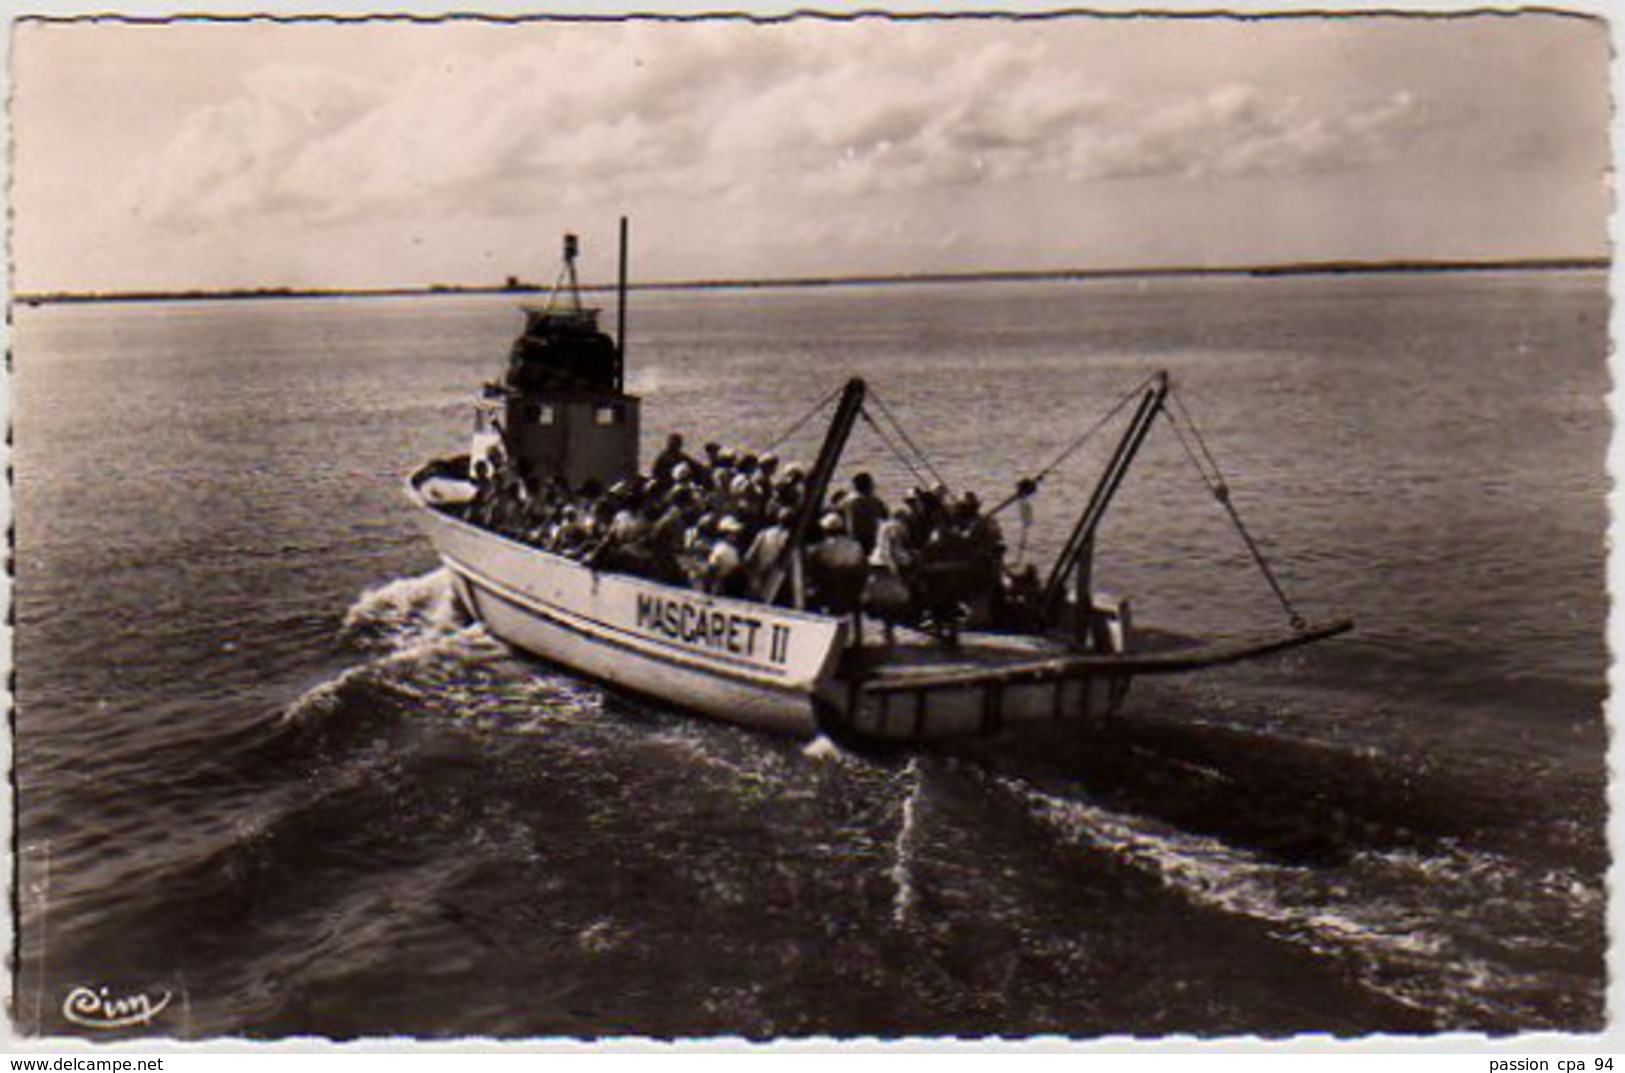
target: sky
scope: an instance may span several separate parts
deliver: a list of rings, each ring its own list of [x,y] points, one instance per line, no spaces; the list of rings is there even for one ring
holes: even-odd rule
[[[1243,265],[1325,260],[1604,257],[1611,204],[1607,27],[1599,20],[1549,14],[1450,17],[1128,18],[596,22],[18,22],[12,52],[12,283],[17,292],[492,284],[511,276],[550,283],[564,231],[583,235],[585,279],[612,279],[617,218],[632,217],[636,281],[888,273]]]

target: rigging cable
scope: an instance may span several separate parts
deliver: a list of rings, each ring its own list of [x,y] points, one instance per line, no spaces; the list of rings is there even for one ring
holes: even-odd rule
[[[1028,498],[1037,492],[1039,486],[1046,477],[1079,450],[1134,399],[1142,395],[1157,377],[1155,373],[1148,376],[1122,398],[1108,411],[1039,471],[1036,475],[1019,480],[1015,491],[988,511],[989,516],[997,515],[1014,503]]]
[[[1178,440],[1212,494],[1228,515],[1285,612],[1293,629],[1300,631],[1307,629],[1307,621],[1293,606],[1259,546],[1242,521],[1231,499],[1228,483],[1178,394],[1170,392],[1179,416],[1172,410],[1165,411]],[[1180,424],[1185,425],[1198,446],[1201,458],[1192,448]]]
[[[835,388],[809,410],[804,415],[791,425],[789,429],[774,440],[764,449],[764,453],[775,451],[793,436],[832,401],[841,394],[842,388]]]
[[[949,483],[936,468],[926,454],[914,441],[877,393],[871,390],[868,397],[876,403],[882,415],[905,445],[911,450],[918,461],[931,475],[939,486],[948,487]],[[917,478],[921,475],[910,465],[911,471]]]
[[[859,415],[877,435],[883,443],[921,485],[924,485],[924,478],[920,471],[909,458],[895,443],[872,417],[866,406],[859,411]]]

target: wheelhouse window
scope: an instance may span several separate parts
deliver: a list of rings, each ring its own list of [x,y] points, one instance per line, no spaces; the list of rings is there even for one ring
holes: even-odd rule
[[[624,423],[625,417],[624,406],[617,404],[596,407],[595,416],[595,424],[602,426],[611,426]]]

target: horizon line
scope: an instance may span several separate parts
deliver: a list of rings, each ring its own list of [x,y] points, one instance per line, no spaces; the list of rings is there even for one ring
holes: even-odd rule
[[[1475,272],[1594,269],[1611,268],[1612,256],[1590,257],[1549,257],[1487,260],[1395,259],[1369,261],[1343,259],[1230,266],[1180,266],[1125,268],[1083,268],[868,274],[785,277],[656,280],[627,283],[628,291],[667,291],[974,283],[1205,276],[1265,277],[1383,273]],[[511,276],[503,283],[440,283],[354,287],[296,287],[281,285],[257,287],[156,289],[152,290],[15,292],[11,302],[29,304],[330,297],[377,297],[447,294],[531,294],[552,291],[552,286]],[[583,292],[616,291],[615,283],[581,284]]]

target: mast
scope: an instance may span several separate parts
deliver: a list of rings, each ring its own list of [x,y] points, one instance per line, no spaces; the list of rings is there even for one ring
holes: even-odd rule
[[[866,386],[862,378],[852,378],[845,386],[819,453],[809,476],[802,501],[791,522],[789,537],[779,559],[768,573],[762,596],[764,602],[773,602],[787,575],[794,557],[799,555],[803,541],[822,509],[823,501],[845,447],[862,409]]]
[[[579,253],[579,240],[577,235],[569,233],[564,236],[563,251],[563,262],[547,305],[549,312],[565,312],[579,317],[582,311],[578,277],[575,263]],[[561,308],[561,297],[565,302]]]
[[[1095,533],[1162,407],[1169,389],[1168,374],[1164,371],[1157,374],[1146,390],[1126,431],[1090,497],[1089,501],[1050,572],[1043,592],[1042,601],[1046,621],[1054,621],[1063,604],[1068,577],[1081,566],[1080,579],[1088,575]],[[1082,592],[1079,599],[1086,600],[1088,595]]]
[[[624,391],[624,379],[626,344],[626,325],[629,247],[629,217],[621,216],[619,231],[619,267],[617,309],[617,332],[616,336],[617,352],[614,379],[614,389],[618,392]]]

